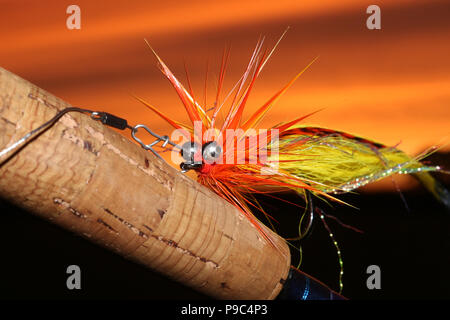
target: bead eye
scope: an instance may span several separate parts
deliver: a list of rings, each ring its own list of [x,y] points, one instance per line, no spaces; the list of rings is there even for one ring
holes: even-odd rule
[[[206,163],[211,164],[215,162],[221,157],[222,153],[222,149],[214,140],[203,145],[203,149],[202,153],[203,161]]]
[[[200,151],[200,147],[197,143],[193,142],[187,142],[182,145],[181,155],[186,162],[190,163],[194,163],[194,156]]]

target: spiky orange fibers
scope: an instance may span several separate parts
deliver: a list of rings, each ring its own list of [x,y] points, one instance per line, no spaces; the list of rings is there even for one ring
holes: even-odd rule
[[[201,144],[211,141],[220,141],[223,148],[223,160],[232,153],[234,162],[223,161],[211,164],[204,163],[201,169],[197,170],[198,182],[208,187],[241,210],[244,214],[270,243],[274,243],[261,227],[259,222],[253,215],[250,207],[254,206],[261,210],[259,206],[255,205],[253,194],[277,190],[296,189],[294,190],[307,189],[319,194],[326,194],[312,187],[304,181],[286,171],[275,168],[276,161],[267,161],[267,157],[261,160],[257,153],[261,151],[261,142],[265,145],[265,152],[270,158],[271,152],[272,130],[264,136],[253,133],[252,128],[256,127],[276,101],[280,98],[301,74],[312,64],[314,60],[301,71],[286,85],[244,122],[242,120],[243,112],[254,84],[261,71],[284,34],[270,52],[263,52],[264,39],[259,40],[244,73],[224,101],[220,103],[220,97],[229,53],[229,49],[224,51],[217,88],[216,100],[210,117],[207,112],[194,98],[192,90],[188,91],[175,76],[147,42],[151,50],[156,57],[160,69],[173,86],[181,100],[193,125],[201,122],[201,131],[209,133],[196,135],[192,127],[173,120],[142,99],[138,98],[141,102],[176,129],[186,129],[190,140],[197,141]],[[227,100],[231,95],[233,99],[219,130],[217,118]],[[286,124],[273,128],[277,134],[281,134],[309,115],[296,119]],[[238,152],[234,145],[245,141],[244,148]],[[230,140],[226,134],[229,129],[234,130],[235,134]]]
[[[259,221],[254,217],[250,208],[254,207],[268,216],[255,200],[255,194],[260,193],[273,194],[280,191],[293,190],[303,194],[307,190],[318,196],[342,202],[330,194],[349,191],[395,173],[414,174],[426,182],[425,186],[437,196],[432,179],[426,171],[437,171],[440,167],[428,167],[419,162],[420,158],[410,158],[400,150],[346,133],[323,128],[298,126],[299,122],[313,114],[309,114],[276,126],[267,131],[255,129],[276,101],[291,87],[294,82],[315,60],[310,63],[247,119],[243,119],[244,110],[256,80],[284,34],[271,50],[263,50],[263,38],[258,41],[249,63],[242,76],[221,102],[221,92],[230,50],[224,50],[217,86],[216,100],[212,109],[208,110],[196,101],[189,81],[189,91],[183,86],[152,48],[161,70],[173,86],[181,100],[193,125],[191,126],[175,121],[141,98],[137,98],[176,129],[181,129],[187,139],[204,147],[214,140],[221,148],[221,156],[213,162],[202,161],[200,165],[194,168],[197,174],[198,182],[208,187],[238,208],[271,244],[275,243],[261,226]],[[219,126],[217,117],[230,98],[229,108]]]

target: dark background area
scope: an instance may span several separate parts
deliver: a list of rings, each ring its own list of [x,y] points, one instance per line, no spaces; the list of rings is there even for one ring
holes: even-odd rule
[[[331,206],[315,201],[327,214],[334,215],[343,222],[365,231],[362,234],[346,229],[333,220],[326,220],[341,248],[344,264],[344,296],[353,299],[402,299],[450,299],[450,213],[423,189],[419,188],[403,193],[410,210],[406,210],[398,192],[347,194],[339,198],[359,208],[359,210],[340,204]],[[0,201],[0,209],[2,220],[0,227],[0,299],[189,299],[189,300],[209,298],[144,268],[45,221],[5,201]],[[303,263],[301,269],[336,290],[338,286],[339,266],[336,251],[321,221],[317,218],[313,231],[309,237],[303,241]],[[280,233],[293,236],[297,227],[299,209],[284,202],[262,199],[268,210],[277,208]],[[73,264],[80,266],[82,274],[82,290],[68,290],[66,286],[66,268]],[[368,290],[366,286],[366,268],[373,263],[381,268],[381,290]],[[434,156],[435,162],[448,162],[448,154]],[[297,196],[286,196],[291,201],[301,201]],[[448,176],[440,176],[441,180],[448,186]],[[298,258],[293,250],[294,262]]]

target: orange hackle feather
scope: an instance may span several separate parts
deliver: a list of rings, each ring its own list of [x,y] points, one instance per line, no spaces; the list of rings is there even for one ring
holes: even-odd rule
[[[243,75],[227,97],[235,91],[233,99],[220,129],[217,126],[217,118],[225,101],[219,102],[230,51],[226,49],[223,54],[221,64],[217,87],[216,100],[212,109],[212,117],[207,116],[206,106],[202,107],[194,98],[193,91],[188,78],[189,91],[185,88],[146,41],[147,44],[157,59],[160,69],[173,86],[181,100],[192,123],[197,121],[201,122],[203,132],[209,129],[214,129],[218,136],[203,137],[202,143],[219,139],[223,139],[223,157],[227,156],[227,152],[234,152],[234,159],[244,160],[245,164],[205,164],[201,170],[197,171],[198,182],[210,188],[217,194],[237,207],[269,243],[275,246],[275,242],[264,229],[259,221],[252,213],[250,207],[256,207],[269,217],[260,206],[255,203],[253,193],[266,193],[265,189],[277,190],[296,189],[294,190],[306,189],[330,198],[334,198],[314,188],[305,181],[294,176],[280,169],[275,175],[270,173],[271,168],[256,159],[249,159],[248,154],[260,147],[257,143],[246,143],[245,151],[238,154],[234,148],[235,142],[244,140],[249,130],[257,126],[273,105],[280,98],[317,58],[310,63],[251,116],[246,121],[242,121],[243,113],[254,84],[265,64],[272,54],[287,30],[286,30],[270,52],[262,52],[264,38],[259,40]],[[143,99],[137,98],[145,105],[175,128],[187,129],[191,135],[190,140],[195,141],[192,127],[178,122],[169,118]],[[313,114],[312,113],[275,128],[281,133],[295,124]],[[229,129],[243,131],[228,142],[225,133]],[[269,131],[267,137],[269,145],[272,138]],[[271,151],[269,146],[266,151]]]

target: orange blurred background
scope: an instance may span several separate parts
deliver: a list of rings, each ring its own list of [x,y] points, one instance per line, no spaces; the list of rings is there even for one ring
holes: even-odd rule
[[[372,2],[350,0],[336,1],[246,1],[242,0],[214,1],[145,1],[141,0],[115,1],[35,1],[11,0],[0,2],[0,66],[11,71],[76,106],[107,111],[128,119],[131,124],[146,123],[159,134],[170,134],[171,128],[133,98],[130,93],[140,96],[177,120],[187,121],[187,117],[175,92],[156,66],[156,60],[143,42],[145,37],[174,73],[184,82],[184,61],[187,66],[196,97],[203,101],[207,60],[210,67],[207,102],[212,105],[222,52],[226,45],[231,45],[231,55],[225,82],[225,93],[241,76],[260,35],[266,35],[266,46],[272,46],[287,26],[291,28],[260,76],[248,105],[247,114],[261,105],[315,57],[320,57],[282,98],[270,112],[262,128],[326,107],[304,123],[324,126],[357,134],[391,145],[400,143],[400,148],[413,155],[432,145],[449,142],[450,124],[450,25],[448,1],[376,1],[381,10],[381,30],[367,30],[366,25],[366,9]],[[66,7],[76,3],[81,9],[81,30],[66,29]]]

